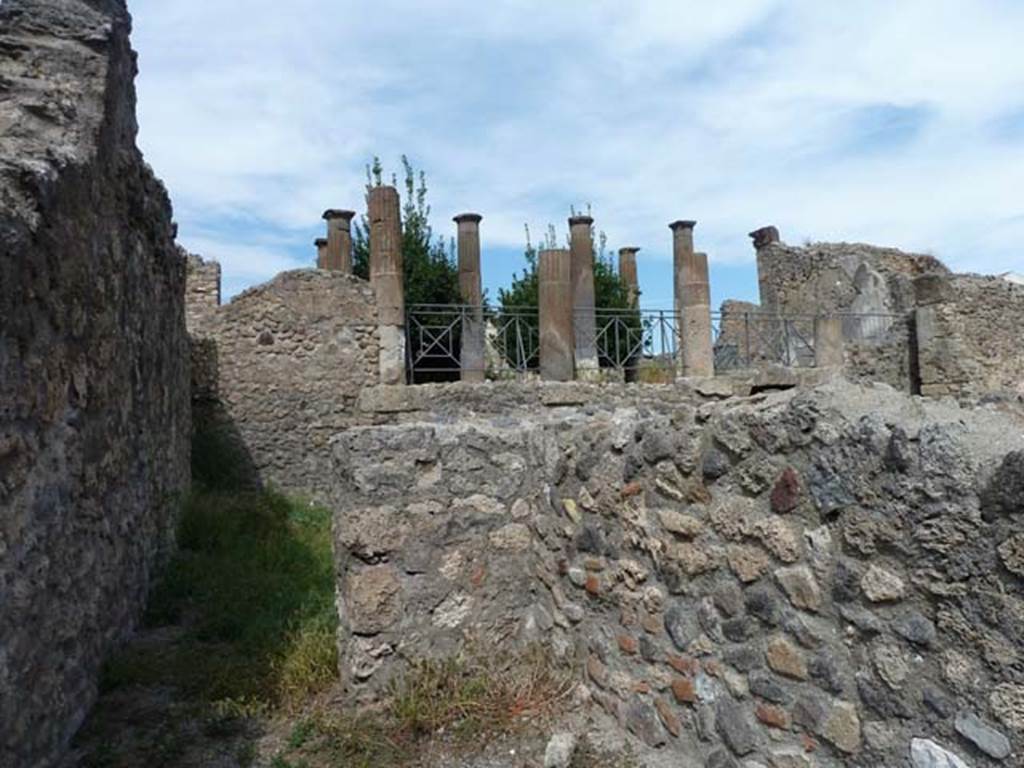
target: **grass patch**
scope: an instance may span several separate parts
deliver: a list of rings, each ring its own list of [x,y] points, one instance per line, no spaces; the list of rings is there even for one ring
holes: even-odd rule
[[[472,737],[479,734],[510,730],[516,723],[547,715],[571,693],[573,681],[563,667],[554,667],[546,649],[535,648],[522,655],[501,660],[486,656],[421,662],[391,687],[389,713],[401,732],[414,736],[428,735],[441,731]]]
[[[439,661],[424,661],[412,666],[405,675],[393,683],[386,702],[379,711],[358,713],[321,708],[295,726],[284,751],[278,756],[283,764],[300,764],[303,759],[317,766],[343,765],[347,768],[412,765],[428,744],[441,739],[447,747],[462,749],[478,747],[559,713],[575,686],[572,664],[555,664],[545,650],[538,648],[514,656],[470,655]]]
[[[106,690],[127,684],[168,684],[183,690],[187,696],[212,703],[220,715],[251,716],[274,708],[296,706],[332,682],[336,676],[334,584],[329,512],[270,492],[208,491],[194,492],[185,506],[179,533],[179,551],[152,597],[145,621],[150,628],[180,624],[186,629],[175,642],[159,647],[136,647],[108,663],[103,682]]]
[[[413,766],[432,744],[455,749],[479,747],[530,724],[559,714],[575,685],[574,664],[556,663],[544,649],[504,655],[470,646],[456,659],[415,663],[392,686],[384,703],[372,711],[345,710],[327,705],[319,694],[337,681],[335,584],[329,511],[273,493],[245,489],[236,460],[214,441],[206,447],[220,462],[195,475],[201,483],[187,501],[179,524],[179,550],[151,597],[145,620],[149,631],[106,665],[101,683],[105,693],[121,689],[130,702],[157,702],[161,710],[139,707],[140,728],[128,736],[118,715],[94,725],[99,744],[86,763],[91,768],[112,768],[141,764],[168,768],[207,749],[228,748],[240,766],[268,763],[276,768],[364,768]],[[277,755],[259,755],[251,734],[265,726],[286,727]],[[117,740],[118,752],[106,747],[108,737]],[[209,461],[205,452],[196,451],[197,462]]]

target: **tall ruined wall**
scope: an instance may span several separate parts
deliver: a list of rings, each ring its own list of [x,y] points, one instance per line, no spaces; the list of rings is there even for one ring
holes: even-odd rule
[[[169,199],[135,147],[135,58],[128,41],[130,21],[122,1],[6,0],[0,6],[0,317],[0,765],[48,766],[77,728],[95,698],[100,664],[106,653],[133,628],[154,575],[172,545],[178,497],[187,488],[189,431],[188,364],[183,302],[184,264],[174,245]]]
[[[209,336],[221,304],[221,265],[215,261],[207,261],[198,256],[181,251],[186,261],[186,276],[185,297],[186,325],[189,336],[191,371],[191,390],[193,402],[200,404],[200,411],[216,401],[218,360],[216,342]]]
[[[854,314],[844,321],[844,338],[846,342],[846,375],[856,381],[881,381],[905,392],[915,392],[918,385],[911,313],[916,303],[914,280],[924,274],[949,275],[948,269],[934,257],[861,244],[819,243],[798,247],[776,242],[761,245],[757,251],[761,306],[765,312],[792,315]]]
[[[189,333],[195,336],[202,336],[204,330],[211,325],[221,304],[221,265],[215,261],[207,261],[196,255],[182,252],[187,264],[186,279],[186,323]]]
[[[1024,394],[1024,286],[1001,278],[972,275],[922,278],[917,284],[922,306],[916,313],[917,338],[923,394],[936,396],[949,395],[975,395],[986,392],[1011,392]]]
[[[565,714],[579,727],[632,733],[641,765],[774,766],[954,766],[957,754],[971,767],[1020,765],[1024,744],[1024,412],[1007,405],[966,409],[877,389],[838,383],[817,389],[715,403],[629,406],[598,400],[585,406],[474,405],[476,416],[453,420],[448,407],[406,423],[349,430],[333,440],[337,484],[335,489],[341,672],[351,700],[378,700],[409,663],[475,648],[496,656],[540,642],[581,681]]]
[[[757,249],[757,256],[761,307],[766,311],[787,314],[867,313],[901,313],[913,308],[915,301],[913,279],[923,274],[933,272],[948,273],[947,268],[937,259],[929,255],[909,254],[895,249],[848,243],[816,243],[801,247],[772,243]]]
[[[375,299],[368,283],[350,275],[322,270],[300,270],[282,273],[268,283],[246,291],[218,310],[204,315],[202,325],[193,331],[197,389],[197,418],[216,425],[243,451],[254,481],[272,485],[287,492],[321,497],[329,468],[326,464],[328,437],[359,420],[355,402],[364,387],[377,383],[379,348]]]

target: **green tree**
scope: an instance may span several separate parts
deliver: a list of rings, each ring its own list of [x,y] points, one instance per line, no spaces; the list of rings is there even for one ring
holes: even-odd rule
[[[593,255],[594,261],[595,307],[600,310],[630,310],[628,287],[620,278],[611,256],[607,251],[607,235],[602,231],[597,234]],[[509,287],[498,289],[499,304],[504,309],[519,307],[536,308],[539,304],[537,269],[538,249],[532,242],[528,225],[525,229],[526,243],[524,254],[526,266],[522,273],[514,276]],[[543,243],[543,248],[558,248],[555,227],[549,224]]]
[[[607,249],[607,236],[603,231],[597,234],[593,253],[594,269],[595,306],[598,311],[598,329],[613,320],[620,325],[620,331],[628,329],[636,340],[641,329],[640,315],[630,306],[628,286],[622,281]],[[522,273],[514,275],[510,287],[499,289],[498,298],[501,312],[507,318],[515,317],[518,325],[528,325],[535,334],[538,327],[537,308],[539,304],[539,291],[537,271],[538,249],[532,242],[530,232],[527,225],[524,256],[526,266]],[[610,365],[614,361],[621,362],[633,345],[629,340],[629,334],[619,333],[617,350],[613,348],[616,343],[613,334],[600,338],[598,342],[602,365]],[[542,245],[545,249],[559,247],[555,227],[549,223]],[[521,354],[514,345],[507,345],[506,355],[512,365],[522,365]],[[538,360],[530,360],[530,367],[536,367]]]
[[[422,304],[462,304],[458,283],[458,274],[454,240],[441,237],[435,239],[429,221],[431,210],[427,202],[427,189],[425,172],[416,170],[404,154],[401,159],[403,169],[405,194],[402,209],[402,249],[404,272],[405,301],[407,305]],[[353,267],[356,275],[369,280],[370,232],[368,219],[363,214],[353,227]],[[383,170],[379,157],[374,157],[372,165],[367,166],[367,191],[383,183]],[[392,183],[397,186],[397,177],[392,175]]]

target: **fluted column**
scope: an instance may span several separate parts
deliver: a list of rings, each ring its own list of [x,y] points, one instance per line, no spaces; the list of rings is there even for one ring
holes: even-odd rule
[[[631,308],[638,308],[639,289],[636,254],[641,250],[636,247],[624,247],[619,249],[619,276],[627,289],[629,304]]]
[[[485,329],[483,320],[480,248],[480,223],[483,217],[474,213],[466,213],[453,218],[457,225],[457,239],[460,293],[466,307],[462,329],[461,346],[461,380],[466,381],[485,381]]]
[[[376,295],[380,341],[380,381],[384,384],[405,383],[405,317],[400,199],[397,190],[390,186],[378,186],[371,189],[368,196],[370,235],[370,267],[371,283]]]
[[[540,367],[542,380],[550,381],[572,381],[574,354],[572,261],[570,251],[563,249],[541,250],[539,255],[538,275],[540,336]]]
[[[674,263],[675,307],[680,328],[680,357],[683,376],[708,377],[714,375],[712,328],[710,310],[710,292],[707,254],[694,252],[693,237],[694,221],[677,221],[670,225],[674,238]]]
[[[352,274],[352,254],[351,221],[355,214],[351,211],[330,209],[324,212],[323,217],[327,223],[327,242],[323,268],[348,274]]]

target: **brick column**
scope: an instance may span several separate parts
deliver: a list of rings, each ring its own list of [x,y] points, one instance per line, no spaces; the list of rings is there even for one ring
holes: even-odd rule
[[[570,251],[563,249],[543,250],[539,253],[538,271],[540,340],[540,367],[542,380],[550,381],[571,381],[573,377],[574,354],[572,260]]]
[[[405,317],[400,199],[397,190],[390,186],[378,186],[371,189],[368,196],[370,235],[370,266],[371,282],[376,295],[380,341],[380,383],[385,384],[405,383]]]
[[[815,363],[818,368],[827,368],[840,369],[845,365],[844,344],[842,318],[837,315],[816,317],[814,330],[815,340]]]
[[[327,223],[327,244],[323,268],[334,271],[340,271],[346,274],[352,274],[352,254],[351,221],[355,214],[352,210],[326,210],[323,216]]]
[[[328,241],[326,238],[318,238],[314,241],[317,251],[317,259],[316,264],[318,269],[326,269],[327,254],[326,256]]]
[[[461,380],[479,382],[485,380],[485,328],[483,320],[479,224],[483,217],[474,213],[465,213],[453,218],[457,225],[457,239],[460,293],[463,301],[467,306],[462,329],[461,348]]]
[[[636,255],[640,249],[636,247],[624,247],[619,250],[619,276],[626,286],[628,294],[630,307],[636,308],[638,304],[639,290]]]
[[[676,313],[680,328],[680,357],[683,375],[691,377],[708,377],[714,375],[710,297],[707,254],[695,253],[693,247],[693,231],[696,221],[677,221],[670,225],[674,236],[674,276]]]
[[[596,338],[597,331],[596,324],[594,274],[594,258],[592,229],[593,219],[588,216],[574,216],[569,219],[571,259],[571,269],[575,362],[577,377],[583,379],[596,377],[599,372]]]

